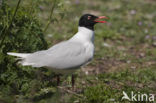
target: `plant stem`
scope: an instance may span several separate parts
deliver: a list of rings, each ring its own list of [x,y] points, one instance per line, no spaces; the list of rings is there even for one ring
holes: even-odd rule
[[[49,21],[48,21],[46,26],[43,32],[47,32],[46,31],[48,28],[51,22],[54,10],[56,4],[56,0],[54,0],[54,2],[52,6],[51,11],[49,18]]]
[[[1,47],[4,41],[8,31],[11,27],[12,23],[13,22],[15,17],[20,4],[21,0],[18,0],[18,1],[15,11],[13,15],[10,23],[8,28],[6,27],[4,27],[3,31],[0,32],[4,34],[3,35],[1,33],[2,39],[2,40],[0,44],[0,48]],[[3,32],[4,30],[4,33]]]
[[[0,9],[2,5],[2,2],[4,1],[0,0]]]

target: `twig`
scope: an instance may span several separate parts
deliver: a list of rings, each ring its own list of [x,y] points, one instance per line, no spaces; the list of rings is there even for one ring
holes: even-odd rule
[[[4,0],[0,0],[0,8],[1,8],[3,1]]]
[[[51,22],[54,11],[55,6],[56,4],[56,0],[54,0],[54,2],[51,8],[51,12],[49,17],[49,21],[48,21],[46,26],[44,30],[45,33],[48,28]]]
[[[3,33],[2,38],[2,42],[1,40],[0,47],[1,47],[5,39],[7,31],[11,28],[12,23],[15,17],[20,4],[21,0],[19,0],[16,7],[15,11],[12,18],[8,28],[6,27],[2,30],[4,30],[4,34],[3,31],[0,33]]]
[[[59,86],[57,87],[67,92],[68,93],[72,94],[80,98],[82,98],[84,97],[72,91],[66,89],[63,87]]]

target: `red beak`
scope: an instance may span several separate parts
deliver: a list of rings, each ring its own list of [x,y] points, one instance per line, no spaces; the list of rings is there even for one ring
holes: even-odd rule
[[[108,21],[99,21],[99,19],[108,19],[108,17],[104,16],[99,16],[96,20],[95,18],[95,22],[102,23],[106,23]]]

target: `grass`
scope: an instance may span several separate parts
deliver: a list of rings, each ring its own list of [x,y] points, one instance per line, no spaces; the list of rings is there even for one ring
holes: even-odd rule
[[[75,93],[81,96],[81,98],[63,90],[58,90],[49,86],[47,87],[40,87],[44,89],[39,90],[39,95],[33,95],[32,99],[21,99],[23,95],[19,95],[16,99],[20,103],[20,99],[23,102],[28,100],[28,101],[40,103],[45,103],[52,102],[56,101],[56,103],[74,103],[110,103],[114,102],[119,103],[130,103],[127,101],[121,101],[122,95],[123,97],[122,90],[129,94],[131,91],[143,93],[151,93],[156,94],[156,50],[155,46],[156,39],[154,39],[156,31],[156,17],[155,13],[156,7],[156,2],[153,0],[137,0],[133,1],[129,0],[99,0],[93,1],[87,0],[83,1],[79,0],[70,0],[62,2],[63,3],[59,4],[63,8],[58,8],[54,10],[54,19],[57,19],[57,21],[51,23],[49,27],[45,33],[45,36],[50,46],[60,41],[69,39],[73,34],[77,32],[77,26],[78,18],[84,13],[92,13],[98,15],[104,15],[109,17],[108,24],[100,24],[96,25],[95,30],[95,56],[92,62],[87,66],[83,68],[83,72],[78,70],[77,76]],[[50,0],[43,2],[42,0],[36,7],[42,7],[41,11],[40,9],[36,11],[44,30],[50,11],[50,6],[51,8]],[[66,86],[63,84],[67,85],[69,80],[67,80],[63,76],[62,84],[65,88],[71,90]],[[39,85],[41,82],[34,81],[34,85]],[[23,5],[27,5],[31,0],[25,1]],[[57,15],[63,12],[64,13],[63,17]],[[12,6],[14,3],[12,0]],[[85,75],[86,72],[89,75]],[[27,95],[30,97],[30,94]]]

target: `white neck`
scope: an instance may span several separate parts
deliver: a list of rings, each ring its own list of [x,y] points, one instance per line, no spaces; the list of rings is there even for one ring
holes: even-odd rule
[[[92,42],[93,44],[94,40],[94,31],[84,27],[78,27],[78,31],[70,40],[74,41],[73,40],[75,41],[86,42]]]

